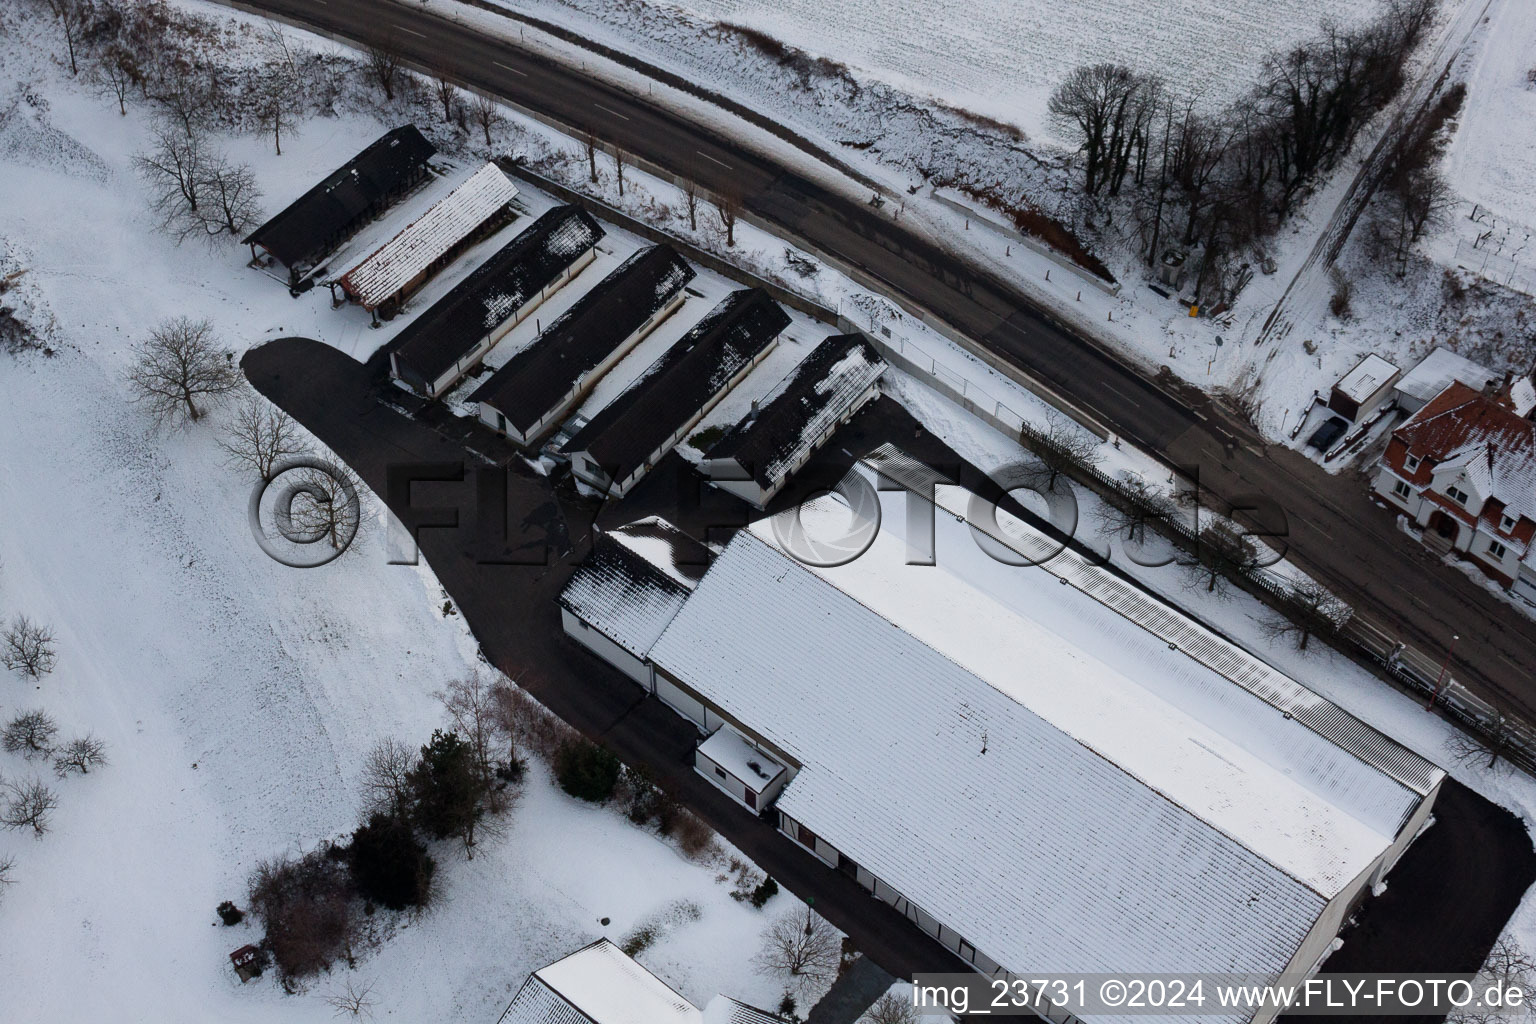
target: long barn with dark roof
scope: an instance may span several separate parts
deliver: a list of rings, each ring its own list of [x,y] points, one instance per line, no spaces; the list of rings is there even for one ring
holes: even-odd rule
[[[595,246],[606,233],[590,215],[574,205],[551,208],[400,332],[390,357],[392,375],[418,392],[435,398],[443,394],[488,353],[494,344],[595,259]]]
[[[409,123],[385,134],[250,234],[244,241],[251,246],[253,260],[261,250],[288,268],[291,282],[297,282],[312,266],[423,179],[428,172],[428,162],[437,150]]]
[[[877,382],[887,367],[862,334],[845,334],[827,338],[772,391],[708,451],[703,468],[714,486],[735,494],[763,509],[820,446],[878,392]]]
[[[601,410],[562,448],[571,460],[573,475],[611,498],[623,496],[775,347],[780,334],[791,323],[789,316],[759,288],[734,291],[693,327],[610,404]]]
[[[479,419],[523,446],[531,443],[554,427],[588,395],[599,379],[684,302],[684,288],[696,273],[672,248],[661,244],[635,253],[548,326],[533,343],[515,355],[470,397],[479,404]]]

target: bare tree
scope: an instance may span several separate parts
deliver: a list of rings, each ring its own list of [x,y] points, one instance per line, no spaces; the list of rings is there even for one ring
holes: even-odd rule
[[[1313,635],[1332,636],[1339,628],[1338,618],[1345,611],[1338,600],[1325,587],[1308,578],[1290,586],[1279,610],[1272,611],[1259,625],[1266,638],[1275,642],[1290,640],[1298,650],[1305,650]]]
[[[1495,697],[1491,702],[1491,716],[1480,722],[1478,729],[1456,728],[1447,739],[1446,747],[1449,758],[1460,765],[1471,766],[1484,762],[1482,768],[1493,769],[1516,742],[1517,736],[1515,731],[1518,718],[1503,699]]]
[[[828,981],[835,978],[841,963],[840,943],[836,933],[826,921],[813,913],[808,905],[803,914],[792,912],[780,916],[770,926],[754,962],[760,972],[778,976],[787,982],[798,984]]]
[[[328,469],[303,469],[295,487],[293,500],[280,506],[279,514],[289,520],[288,524],[296,535],[311,541],[325,541],[338,553],[349,549],[363,525],[363,515],[359,495],[362,483],[348,467],[337,463]]]
[[[55,754],[53,765],[55,773],[61,779],[77,772],[82,775],[88,774],[92,768],[108,766],[109,762],[105,752],[105,744],[91,733],[70,741]]]
[[[583,142],[587,161],[589,165],[589,183],[597,184],[598,179],[596,156],[598,149],[597,135],[589,129],[584,135]]]
[[[373,987],[372,982],[359,986],[355,980],[349,978],[340,991],[326,996],[324,1001],[334,1009],[336,1017],[349,1016],[355,1018],[366,1016],[372,1020],[372,1002],[369,996]]]
[[[1504,992],[1517,991],[1529,994],[1536,985],[1536,961],[1512,938],[1506,935],[1497,940],[1473,983],[1474,990],[1480,994],[1496,988]],[[1453,1012],[1447,1018],[1448,1024],[1500,1024],[1529,1019],[1529,1006],[1481,1006],[1479,1000]]]
[[[149,151],[134,157],[134,163],[151,192],[151,208],[161,216],[163,228],[176,229],[184,238],[188,216],[196,217],[212,154],[205,135],[197,128],[189,130],[179,123],[161,119],[150,128],[153,144]]]
[[[15,863],[14,858],[7,856],[0,856],[0,901],[3,901],[3,894],[6,886],[14,884],[14,869]]]
[[[1263,555],[1252,538],[1223,522],[1218,522],[1200,532],[1192,555],[1180,563],[1185,575],[1185,586],[1191,589],[1201,589],[1212,596],[1225,599],[1231,595],[1231,585],[1234,580],[1252,574],[1262,563]]]
[[[450,682],[447,687],[433,695],[443,706],[456,731],[461,734],[473,753],[477,768],[488,781],[494,773],[494,751],[504,740],[502,720],[498,713],[498,704],[494,685],[485,674],[477,670]]]
[[[740,199],[731,193],[722,193],[716,198],[717,215],[722,229],[725,233],[725,239],[727,247],[734,247],[734,231],[741,207]]]
[[[443,119],[445,123],[452,123],[454,119],[454,109],[457,104],[458,96],[458,90],[455,84],[445,77],[436,77],[434,81],[434,91],[443,108]]]
[[[91,0],[47,0],[48,6],[58,20],[63,31],[69,65],[72,75],[78,75],[77,53],[85,48],[84,36],[95,18],[95,8]]]
[[[280,155],[283,132],[293,133],[296,129],[302,78],[298,63],[280,26],[274,22],[268,25],[264,40],[266,59],[256,82],[257,100],[257,112],[263,126],[273,133],[276,155]]]
[[[261,221],[259,200],[262,195],[250,166],[230,163],[221,157],[208,161],[206,174],[198,186],[204,199],[194,218],[209,239],[227,235],[239,238]]]
[[[1074,468],[1091,467],[1098,461],[1098,439],[1066,416],[1052,410],[1047,416],[1045,431],[1031,430],[1023,438],[1042,466],[1042,486],[1047,490],[1054,490],[1058,479],[1062,474]]]
[[[181,316],[162,322],[137,349],[127,377],[135,400],[145,405],[157,421],[168,424],[183,420],[198,421],[205,412],[198,403],[211,404],[220,401],[241,386],[241,375],[229,355],[218,351],[212,323]]]
[[[1115,533],[1123,532],[1127,541],[1140,542],[1145,540],[1147,526],[1170,521],[1175,516],[1175,509],[1170,499],[1152,488],[1140,476],[1119,483],[1113,495],[1099,503],[1096,514],[1102,528]]]
[[[685,205],[688,213],[690,230],[697,231],[697,213],[699,202],[699,189],[697,183],[689,179],[684,182],[683,188],[685,199]]]
[[[918,1024],[918,1018],[912,1003],[887,992],[880,997],[866,1012],[861,1019],[861,1024]]]
[[[126,48],[118,44],[113,44],[96,57],[91,66],[91,78],[100,90],[118,100],[121,116],[126,116],[126,96],[131,89],[140,83],[143,75],[132,53]]]
[[[1160,80],[1138,73],[1123,65],[1102,63],[1075,68],[1053,93],[1048,102],[1049,114],[1063,135],[1074,139],[1085,156],[1085,191],[1092,196],[1109,184],[1110,195],[1117,194],[1133,157],[1144,163],[1146,147],[1150,138],[1150,126],[1161,96]]]
[[[309,449],[301,428],[286,412],[253,392],[246,397],[237,410],[225,436],[219,443],[233,463],[247,466],[258,474],[264,482],[270,482],[278,465],[287,459],[306,453]]]
[[[409,776],[415,762],[415,752],[403,743],[393,738],[386,738],[373,746],[364,758],[362,773],[362,784],[367,795],[369,810],[387,814],[400,819],[405,817],[410,797]]]
[[[58,732],[57,724],[41,709],[19,714],[8,723],[0,734],[0,745],[8,753],[20,753],[28,759],[48,757],[52,751],[54,738]]]
[[[615,145],[614,150],[614,159],[615,163],[618,188],[618,194],[622,198],[624,194],[624,179],[625,157],[624,151]]]
[[[474,120],[483,132],[485,146],[489,152],[493,144],[492,131],[505,121],[498,105],[492,98],[475,93],[471,108]]]
[[[18,614],[0,639],[0,663],[8,669],[22,672],[36,680],[53,671],[57,658],[55,636],[49,628],[34,622],[24,615]]]
[[[396,40],[392,34],[388,34],[380,45],[370,47],[366,50],[365,67],[374,82],[379,85],[385,95],[386,101],[393,102],[402,62],[402,57]]]
[[[5,782],[6,803],[0,815],[0,824],[7,828],[18,830],[31,828],[35,837],[40,838],[50,829],[52,812],[58,807],[57,795],[40,780],[35,778],[27,782]]]

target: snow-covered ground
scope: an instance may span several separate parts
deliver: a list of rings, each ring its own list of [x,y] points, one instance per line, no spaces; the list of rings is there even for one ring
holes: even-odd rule
[[[569,26],[599,26],[603,37],[623,49],[721,75],[721,42],[704,38],[682,51],[660,45],[664,37],[722,22],[756,29],[802,50],[846,64],[862,76],[883,80],[904,90],[1019,125],[1032,136],[1046,133],[1046,102],[1052,89],[1074,65],[1111,61],[1162,74],[1216,105],[1230,100],[1251,85],[1251,68],[1264,54],[1313,34],[1325,14],[1343,22],[1372,13],[1375,0],[1162,0],[1134,5],[1118,0],[932,0],[918,5],[895,0],[862,0],[833,4],[810,0],[642,0],[494,0],[503,7]]]
[[[414,746],[445,722],[432,692],[476,665],[476,646],[429,569],[387,565],[377,526],[345,557],[319,570],[290,570],[263,556],[251,538],[245,510],[252,483],[216,446],[224,414],[178,430],[156,431],[123,380],[131,344],[168,315],[208,317],[234,356],[272,336],[313,335],[364,358],[405,320],[372,331],[357,308],[331,309],[323,288],[292,299],[283,285],[247,266],[239,245],[176,244],[154,226],[130,158],[147,144],[145,109],[131,103],[127,118],[52,62],[52,39],[9,17],[3,50],[8,79],[0,100],[0,243],[7,265],[27,268],[4,299],[47,323],[55,353],[0,357],[0,617],[28,614],[58,634],[59,666],[37,686],[0,671],[0,717],[39,706],[57,719],[66,737],[92,731],[105,742],[110,766],[55,785],[61,802],[46,837],[0,832],[0,858],[15,858],[14,883],[0,893],[0,960],[7,1020],[332,1020],[326,997],[351,978],[371,988],[375,1013],[410,1020],[494,1020],[528,972],[603,934],[618,940],[651,923],[659,936],[639,958],[698,1003],[721,991],[772,1007],[782,989],[750,963],[781,897],[761,913],[732,899],[718,863],[696,863],[617,813],[572,801],[535,764],[502,838],[484,843],[470,862],[449,843],[437,848],[445,901],[362,956],[358,969],[319,978],[303,996],[285,996],[271,978],[240,986],[226,954],[258,936],[253,926],[218,927],[213,907],[225,898],[244,905],[246,877],[259,860],[341,837],[358,823],[362,756],[390,735]],[[265,137],[220,136],[225,151],[252,165],[275,210],[399,118],[357,111],[304,123],[277,158]],[[0,776],[25,779],[47,767],[0,753]],[[421,308],[467,268],[460,262],[412,305]]]

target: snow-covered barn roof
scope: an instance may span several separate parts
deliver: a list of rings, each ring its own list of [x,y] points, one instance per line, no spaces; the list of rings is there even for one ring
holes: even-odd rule
[[[701,1024],[702,1012],[605,937],[531,974],[501,1019],[501,1024]]]
[[[654,662],[802,766],[777,805],[1008,968],[1068,971],[1265,971],[1283,968],[1326,904],[1389,846],[1422,797],[1409,787],[1072,586],[1063,588],[1046,570],[995,563],[971,541],[964,500],[950,495],[938,522],[938,566],[907,566],[900,494],[892,494],[871,550],[844,567],[810,568],[780,551],[767,520],[737,535],[650,652]]]
[[[695,275],[693,268],[668,246],[659,245],[636,252],[549,325],[536,341],[515,355],[471,395],[471,401],[484,402],[501,413],[523,435],[576,388],[647,320],[668,305]]]
[[[610,403],[592,417],[564,447],[566,453],[585,452],[616,480],[623,479],[659,450],[668,439],[727,386],[731,378],[769,346],[790,323],[788,315],[761,289],[745,289],[732,292],[664,353]]]
[[[1365,356],[1333,386],[1337,392],[1356,402],[1364,402],[1390,384],[1399,372],[1399,368],[1381,356],[1372,353]]]
[[[788,467],[793,467],[848,410],[884,372],[885,363],[863,337],[856,333],[827,338],[765,397],[760,406],[729,431],[706,453],[709,459],[732,459],[752,474],[755,481],[766,490],[776,485]]]
[[[1445,347],[1437,346],[1397,382],[1395,390],[1422,405],[1430,401],[1452,383],[1457,380],[1475,389],[1481,389],[1498,376],[1495,372],[1472,361]]]
[[[261,246],[287,266],[322,256],[328,244],[349,233],[382,204],[418,178],[436,150],[414,125],[406,124],[386,133],[251,233],[244,242]]]
[[[562,605],[635,656],[642,658],[679,610],[707,567],[709,550],[666,521],[652,517],[598,534],[591,555],[572,576],[559,598]]]
[[[514,314],[604,237],[604,229],[585,211],[573,205],[556,207],[544,213],[400,332],[395,347],[397,361],[418,373],[427,382],[435,381],[479,341]]]
[[[785,1024],[781,1019],[728,997],[716,995],[702,1011],[605,937],[531,974],[503,1015],[498,1024]]]
[[[339,280],[350,295],[361,304],[371,308],[391,297],[480,227],[517,196],[517,188],[495,164],[487,163],[395,236],[344,274]]]

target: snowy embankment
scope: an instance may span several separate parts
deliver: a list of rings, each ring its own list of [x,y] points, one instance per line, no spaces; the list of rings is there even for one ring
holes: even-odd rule
[[[1306,323],[1263,350],[1248,345],[1310,251],[1388,116],[1384,113],[1360,135],[1362,141],[1267,244],[1275,273],[1257,273],[1224,323],[1189,316],[1186,306],[1153,291],[1151,271],[1112,241],[1099,241],[1123,286],[1119,296],[1105,296],[982,223],[973,223],[920,187],[928,176],[961,167],[976,170],[1073,221],[1070,178],[1044,109],[1049,90],[1069,68],[1098,56],[1162,74],[1174,89],[1218,106],[1251,86],[1261,55],[1317,33],[1325,15],[1345,23],[1379,13],[1380,4],[1268,4],[1260,12],[1239,4],[1178,3],[1129,10],[1117,3],[1111,18],[1093,4],[1010,3],[984,18],[936,17],[925,7],[922,31],[905,30],[909,14],[879,0],[830,10],[793,2],[790,15],[729,0],[696,0],[678,5],[619,4],[609,0],[492,0],[505,8],[561,27],[684,77],[775,119],[888,187],[890,211],[941,246],[1011,279],[1052,313],[1111,343],[1150,374],[1163,366],[1204,390],[1237,396],[1265,435],[1282,444],[1311,401],[1368,351],[1389,354],[1406,367],[1437,342],[1455,345],[1494,365],[1507,361],[1498,343],[1525,298],[1475,280],[1469,299],[1457,285],[1444,297],[1439,265],[1480,270],[1489,281],[1536,284],[1528,230],[1510,216],[1529,200],[1528,145],[1536,135],[1506,129],[1536,93],[1520,65],[1524,4],[1495,0],[1482,35],[1492,40],[1486,60],[1477,45],[1461,66],[1474,68],[1466,122],[1473,140],[1453,150],[1454,181],[1471,180],[1456,229],[1425,240],[1410,279],[1388,281],[1379,264],[1346,252],[1345,269],[1357,288],[1356,315],[1344,321],[1327,315],[1327,293],[1303,304]],[[852,195],[861,188],[759,128],[562,39],[462,5],[452,16],[660,99]],[[1449,0],[1410,73],[1434,73],[1429,56],[1462,31],[1483,0]],[[1031,136],[1022,144],[1000,144],[988,126],[967,125],[959,107],[1023,127]],[[716,20],[743,25],[806,52],[785,57],[736,33],[712,28]],[[1241,45],[1206,40],[1229,21],[1244,26]],[[1370,231],[1369,214],[1357,228],[1355,251]],[[1501,136],[1496,146],[1481,146],[1495,123]],[[1426,308],[1420,297],[1441,302],[1451,313]],[[1336,472],[1352,463],[1341,458],[1326,466]],[[1461,251],[1488,233],[1477,252]]]
[[[131,344],[168,315],[207,317],[233,355],[274,336],[317,335],[360,357],[387,338],[354,309],[331,310],[323,289],[294,300],[280,283],[248,267],[239,245],[176,244],[157,229],[130,158],[146,146],[147,111],[130,100],[128,117],[55,64],[47,22],[10,20],[3,52],[9,81],[0,106],[0,192],[26,201],[0,204],[0,237],[9,265],[27,268],[5,298],[47,322],[53,354],[0,355],[0,615],[29,614],[57,634],[58,668],[38,684],[0,671],[0,718],[40,706],[71,736],[91,730],[105,742],[110,766],[55,783],[60,803],[46,837],[0,832],[0,859],[14,858],[13,882],[0,895],[0,963],[9,1020],[331,1021],[325,998],[350,979],[369,986],[375,1012],[412,1020],[493,1020],[528,972],[604,933],[619,941],[649,923],[667,923],[641,958],[698,1003],[719,992],[774,1006],[781,988],[750,965],[782,896],[761,913],[734,901],[715,864],[695,863],[613,811],[577,803],[533,767],[503,838],[485,842],[472,862],[449,843],[435,848],[445,900],[364,955],[354,973],[340,967],[300,996],[285,996],[271,978],[240,986],[226,954],[260,935],[254,926],[219,927],[213,908],[226,898],[244,905],[246,877],[258,860],[342,837],[358,823],[362,758],[385,736],[419,745],[445,718],[432,693],[476,665],[475,644],[428,569],[387,565],[377,529],[338,562],[307,572],[278,566],[255,547],[245,515],[253,479],[226,464],[217,443],[224,414],[174,431],[156,431],[123,380]],[[341,117],[305,121],[277,158],[265,137],[220,134],[219,146],[254,169],[274,210],[410,111],[353,107]],[[0,753],[0,774],[13,779],[47,773],[45,765]]]

